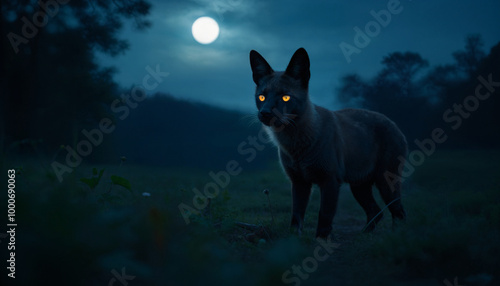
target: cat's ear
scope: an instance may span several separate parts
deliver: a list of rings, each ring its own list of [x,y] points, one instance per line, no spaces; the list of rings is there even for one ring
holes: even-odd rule
[[[253,78],[254,82],[258,85],[261,79],[266,76],[273,74],[274,72],[273,70],[267,62],[257,51],[253,50],[250,53],[250,61],[251,67],[253,74]]]
[[[285,74],[301,82],[304,88],[308,87],[310,76],[310,63],[308,55],[304,48],[299,48],[294,54],[291,59],[289,64],[285,72]]]

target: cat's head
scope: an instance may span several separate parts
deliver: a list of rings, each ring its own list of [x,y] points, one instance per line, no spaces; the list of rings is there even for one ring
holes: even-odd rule
[[[305,49],[299,48],[294,54],[284,72],[275,72],[261,55],[253,49],[250,53],[250,62],[253,74],[253,79],[257,86],[255,94],[255,99],[258,110],[258,117],[261,122],[268,126],[280,127],[284,125],[295,124],[304,113],[309,101],[308,96],[308,87],[310,76],[310,64],[308,55]]]

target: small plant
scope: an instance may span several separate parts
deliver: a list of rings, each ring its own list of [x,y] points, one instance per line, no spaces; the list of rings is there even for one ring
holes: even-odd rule
[[[113,186],[115,185],[123,187],[128,190],[131,191],[133,191],[132,190],[130,182],[126,179],[120,176],[115,175],[111,175],[111,177],[110,178],[112,183],[108,192],[110,192]],[[120,163],[119,168],[124,165],[125,160],[126,162],[126,158],[127,157],[123,156],[121,157],[120,158]]]
[[[96,188],[100,181],[102,177],[105,170],[106,169],[102,169],[98,172],[97,168],[93,168],[92,174],[93,173],[92,177],[88,178],[81,178],[80,181],[84,183],[86,185],[92,190]],[[111,181],[111,186],[115,185],[121,186],[130,191],[132,191],[131,185],[129,181],[126,179],[120,176],[115,175],[111,175],[110,177]],[[108,192],[111,191],[111,187],[108,191]]]
[[[92,177],[88,178],[81,178],[80,181],[87,185],[91,190],[94,190],[96,188],[100,181],[103,175],[105,169],[100,169],[102,170],[98,171],[97,168],[93,168],[92,173],[93,174]]]
[[[131,185],[129,181],[126,179],[122,177],[114,175],[111,175],[111,177],[112,185],[116,185],[121,186],[125,188],[130,191],[132,191]]]
[[[120,197],[115,194],[111,193],[114,186],[119,186],[125,188],[133,194],[131,185],[130,181],[120,176],[116,175],[110,175],[110,179],[111,181],[108,190],[100,194],[101,201],[105,201],[110,202],[120,199]],[[80,181],[90,188],[91,192],[95,190],[101,181],[104,174],[105,169],[98,170],[97,168],[92,168],[92,176],[88,178],[81,178]],[[119,167],[121,167],[126,160],[126,157],[121,157],[121,161]]]

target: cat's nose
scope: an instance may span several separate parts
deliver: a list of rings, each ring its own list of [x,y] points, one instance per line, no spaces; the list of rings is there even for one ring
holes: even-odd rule
[[[259,112],[258,116],[260,121],[265,125],[269,126],[273,115],[269,110],[264,109],[260,111]]]
[[[259,115],[261,116],[259,117],[265,118],[267,119],[272,117],[272,113],[270,111],[266,110],[261,110],[263,111],[260,111]]]

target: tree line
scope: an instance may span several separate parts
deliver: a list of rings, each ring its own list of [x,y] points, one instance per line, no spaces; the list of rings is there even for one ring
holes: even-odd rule
[[[152,6],[144,0],[84,1],[50,0],[3,0],[1,5],[0,26],[0,150],[2,154],[13,153],[32,154],[33,152],[54,154],[61,144],[76,144],[81,136],[81,129],[95,126],[102,117],[109,113],[109,103],[118,97],[121,88],[113,81],[115,70],[111,67],[100,66],[96,57],[97,53],[114,56],[124,53],[128,47],[128,41],[119,37],[119,32],[126,21],[132,22],[138,30],[143,30],[151,25],[147,17]]]
[[[337,92],[337,98],[344,106],[365,108],[381,112],[396,122],[406,135],[410,145],[417,139],[426,137],[437,127],[449,130],[449,139],[443,146],[447,148],[500,148],[500,111],[500,43],[494,46],[487,54],[484,50],[484,44],[480,34],[466,36],[464,48],[453,53],[454,63],[430,67],[429,62],[415,52],[393,52],[381,59],[382,68],[374,77],[366,79],[356,74],[348,74],[342,77]]]

